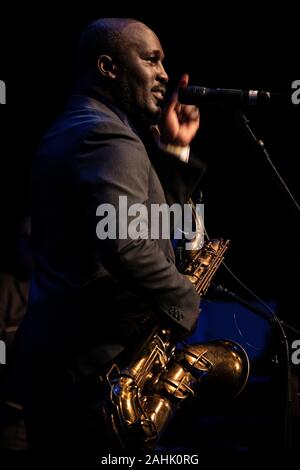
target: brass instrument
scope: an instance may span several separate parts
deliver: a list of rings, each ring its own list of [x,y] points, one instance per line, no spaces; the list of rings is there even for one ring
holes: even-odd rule
[[[156,328],[149,336],[128,366],[120,371],[116,365],[111,368],[106,377],[108,382],[109,396],[104,405],[103,411],[108,430],[116,442],[125,450],[150,450],[154,448],[173,415],[188,397],[203,397],[215,390],[221,390],[222,396],[237,396],[247,382],[249,371],[249,361],[246,353],[240,345],[232,341],[226,340],[215,341],[204,344],[186,345],[177,350],[171,341],[171,333],[169,329]],[[189,278],[200,296],[205,294],[212,278],[222,261],[229,242],[220,239],[206,241],[200,250],[190,251],[181,261],[179,270]]]

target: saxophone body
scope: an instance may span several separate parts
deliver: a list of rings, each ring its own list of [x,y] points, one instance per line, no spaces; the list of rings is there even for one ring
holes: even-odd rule
[[[203,344],[187,345],[177,348],[172,344],[170,330],[157,327],[142,344],[129,365],[121,370],[114,364],[106,376],[108,391],[103,407],[104,416],[108,431],[115,442],[121,449],[148,451],[153,450],[173,416],[186,400],[192,397],[205,398],[218,391],[223,397],[236,397],[245,386],[249,373],[249,361],[246,353],[240,345],[230,340],[220,340]],[[201,249],[187,252],[180,262],[179,270],[189,278],[200,296],[205,294],[212,278],[222,261],[229,242],[220,239],[206,241]]]

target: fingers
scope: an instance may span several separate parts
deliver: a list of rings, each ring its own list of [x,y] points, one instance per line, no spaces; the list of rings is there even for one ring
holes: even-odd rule
[[[195,106],[187,106],[185,107],[185,111],[186,117],[187,115],[190,120],[198,120],[200,116],[200,114],[199,109]]]
[[[183,123],[195,121],[200,121],[200,113],[199,108],[193,105],[182,105],[178,103],[178,104],[175,108],[176,111],[178,116],[179,122]]]

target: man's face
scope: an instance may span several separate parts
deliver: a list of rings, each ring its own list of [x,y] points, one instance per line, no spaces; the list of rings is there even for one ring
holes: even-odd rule
[[[132,23],[123,30],[122,56],[118,65],[118,70],[115,82],[115,95],[118,102],[128,114],[146,121],[151,124],[157,122],[161,113],[161,109],[165,95],[165,85],[168,81],[168,77],[162,64],[164,56],[160,42],[156,35],[148,28],[141,23]]]

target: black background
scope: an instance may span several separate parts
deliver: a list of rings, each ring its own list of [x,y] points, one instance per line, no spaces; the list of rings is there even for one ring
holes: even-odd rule
[[[170,87],[174,86],[182,73],[190,73],[190,84],[203,86],[269,90],[275,92],[291,93],[291,83],[299,77],[297,73],[297,47],[295,14],[278,9],[264,12],[253,7],[242,12],[228,6],[221,8],[215,5],[194,7],[190,4],[169,10],[163,15],[157,2],[138,8],[96,5],[88,2],[79,5],[46,3],[38,6],[16,6],[1,17],[0,60],[0,79],[5,80],[7,89],[7,104],[0,107],[1,128],[0,132],[1,170],[2,257],[4,263],[12,234],[21,214],[29,205],[29,180],[31,160],[40,138],[52,121],[63,108],[73,81],[76,46],[80,32],[91,20],[106,16],[131,16],[143,21],[158,33],[166,54],[166,68],[171,78]],[[230,110],[213,106],[202,108],[202,128],[193,145],[209,165],[203,185],[206,225],[211,237],[230,237],[231,245],[227,258],[229,265],[253,290],[266,299],[285,300],[283,314],[299,323],[296,293],[299,281],[299,256],[297,247],[299,236],[299,214],[284,192],[278,185],[269,167],[261,156],[256,155],[236,124]],[[296,198],[300,199],[297,168],[300,148],[299,138],[300,106],[283,106],[245,110],[252,127],[258,137],[264,140],[275,164]],[[225,273],[220,272],[221,279],[230,287],[239,290],[238,285]]]
[[[55,117],[62,111],[74,78],[76,45],[81,31],[93,19],[108,16],[129,16],[143,21],[159,35],[166,54],[165,66],[170,76],[170,89],[174,86],[182,73],[190,73],[190,84],[202,86],[268,90],[272,92],[291,93],[291,83],[299,78],[299,58],[297,12],[274,6],[266,11],[254,6],[224,6],[187,3],[162,13],[162,3],[152,2],[137,8],[110,6],[86,1],[79,4],[44,2],[36,7],[27,2],[21,7],[11,3],[10,12],[1,10],[0,47],[0,79],[7,83],[7,104],[0,107],[0,196],[1,226],[0,267],[4,270],[9,259],[14,231],[23,212],[30,208],[30,164],[40,138]],[[227,264],[245,283],[265,300],[277,302],[279,315],[300,329],[299,300],[298,296],[300,276],[299,235],[299,214],[286,194],[278,185],[269,166],[261,156],[255,154],[248,141],[236,124],[229,109],[211,106],[201,109],[201,129],[194,143],[194,148],[209,165],[202,187],[204,198],[206,227],[211,237],[231,238],[230,250],[226,256]],[[274,163],[298,201],[300,200],[298,164],[300,153],[300,106],[278,106],[245,110],[256,136],[263,139]],[[236,415],[242,414],[252,406],[250,413],[262,413],[270,398],[269,388],[265,399],[253,400],[252,388],[242,403],[243,413],[238,409]],[[220,282],[245,297],[250,298],[221,267],[218,273]],[[257,420],[252,426],[246,426],[247,432],[258,433],[257,442],[262,438],[259,432],[261,422]],[[179,440],[185,432],[186,418],[181,418]],[[275,446],[270,424],[268,447]],[[216,429],[214,425],[208,439],[214,442]],[[233,436],[241,429],[233,422]],[[277,396],[271,412],[278,406]],[[196,413],[191,409],[187,419]],[[226,428],[220,439],[228,432]]]

